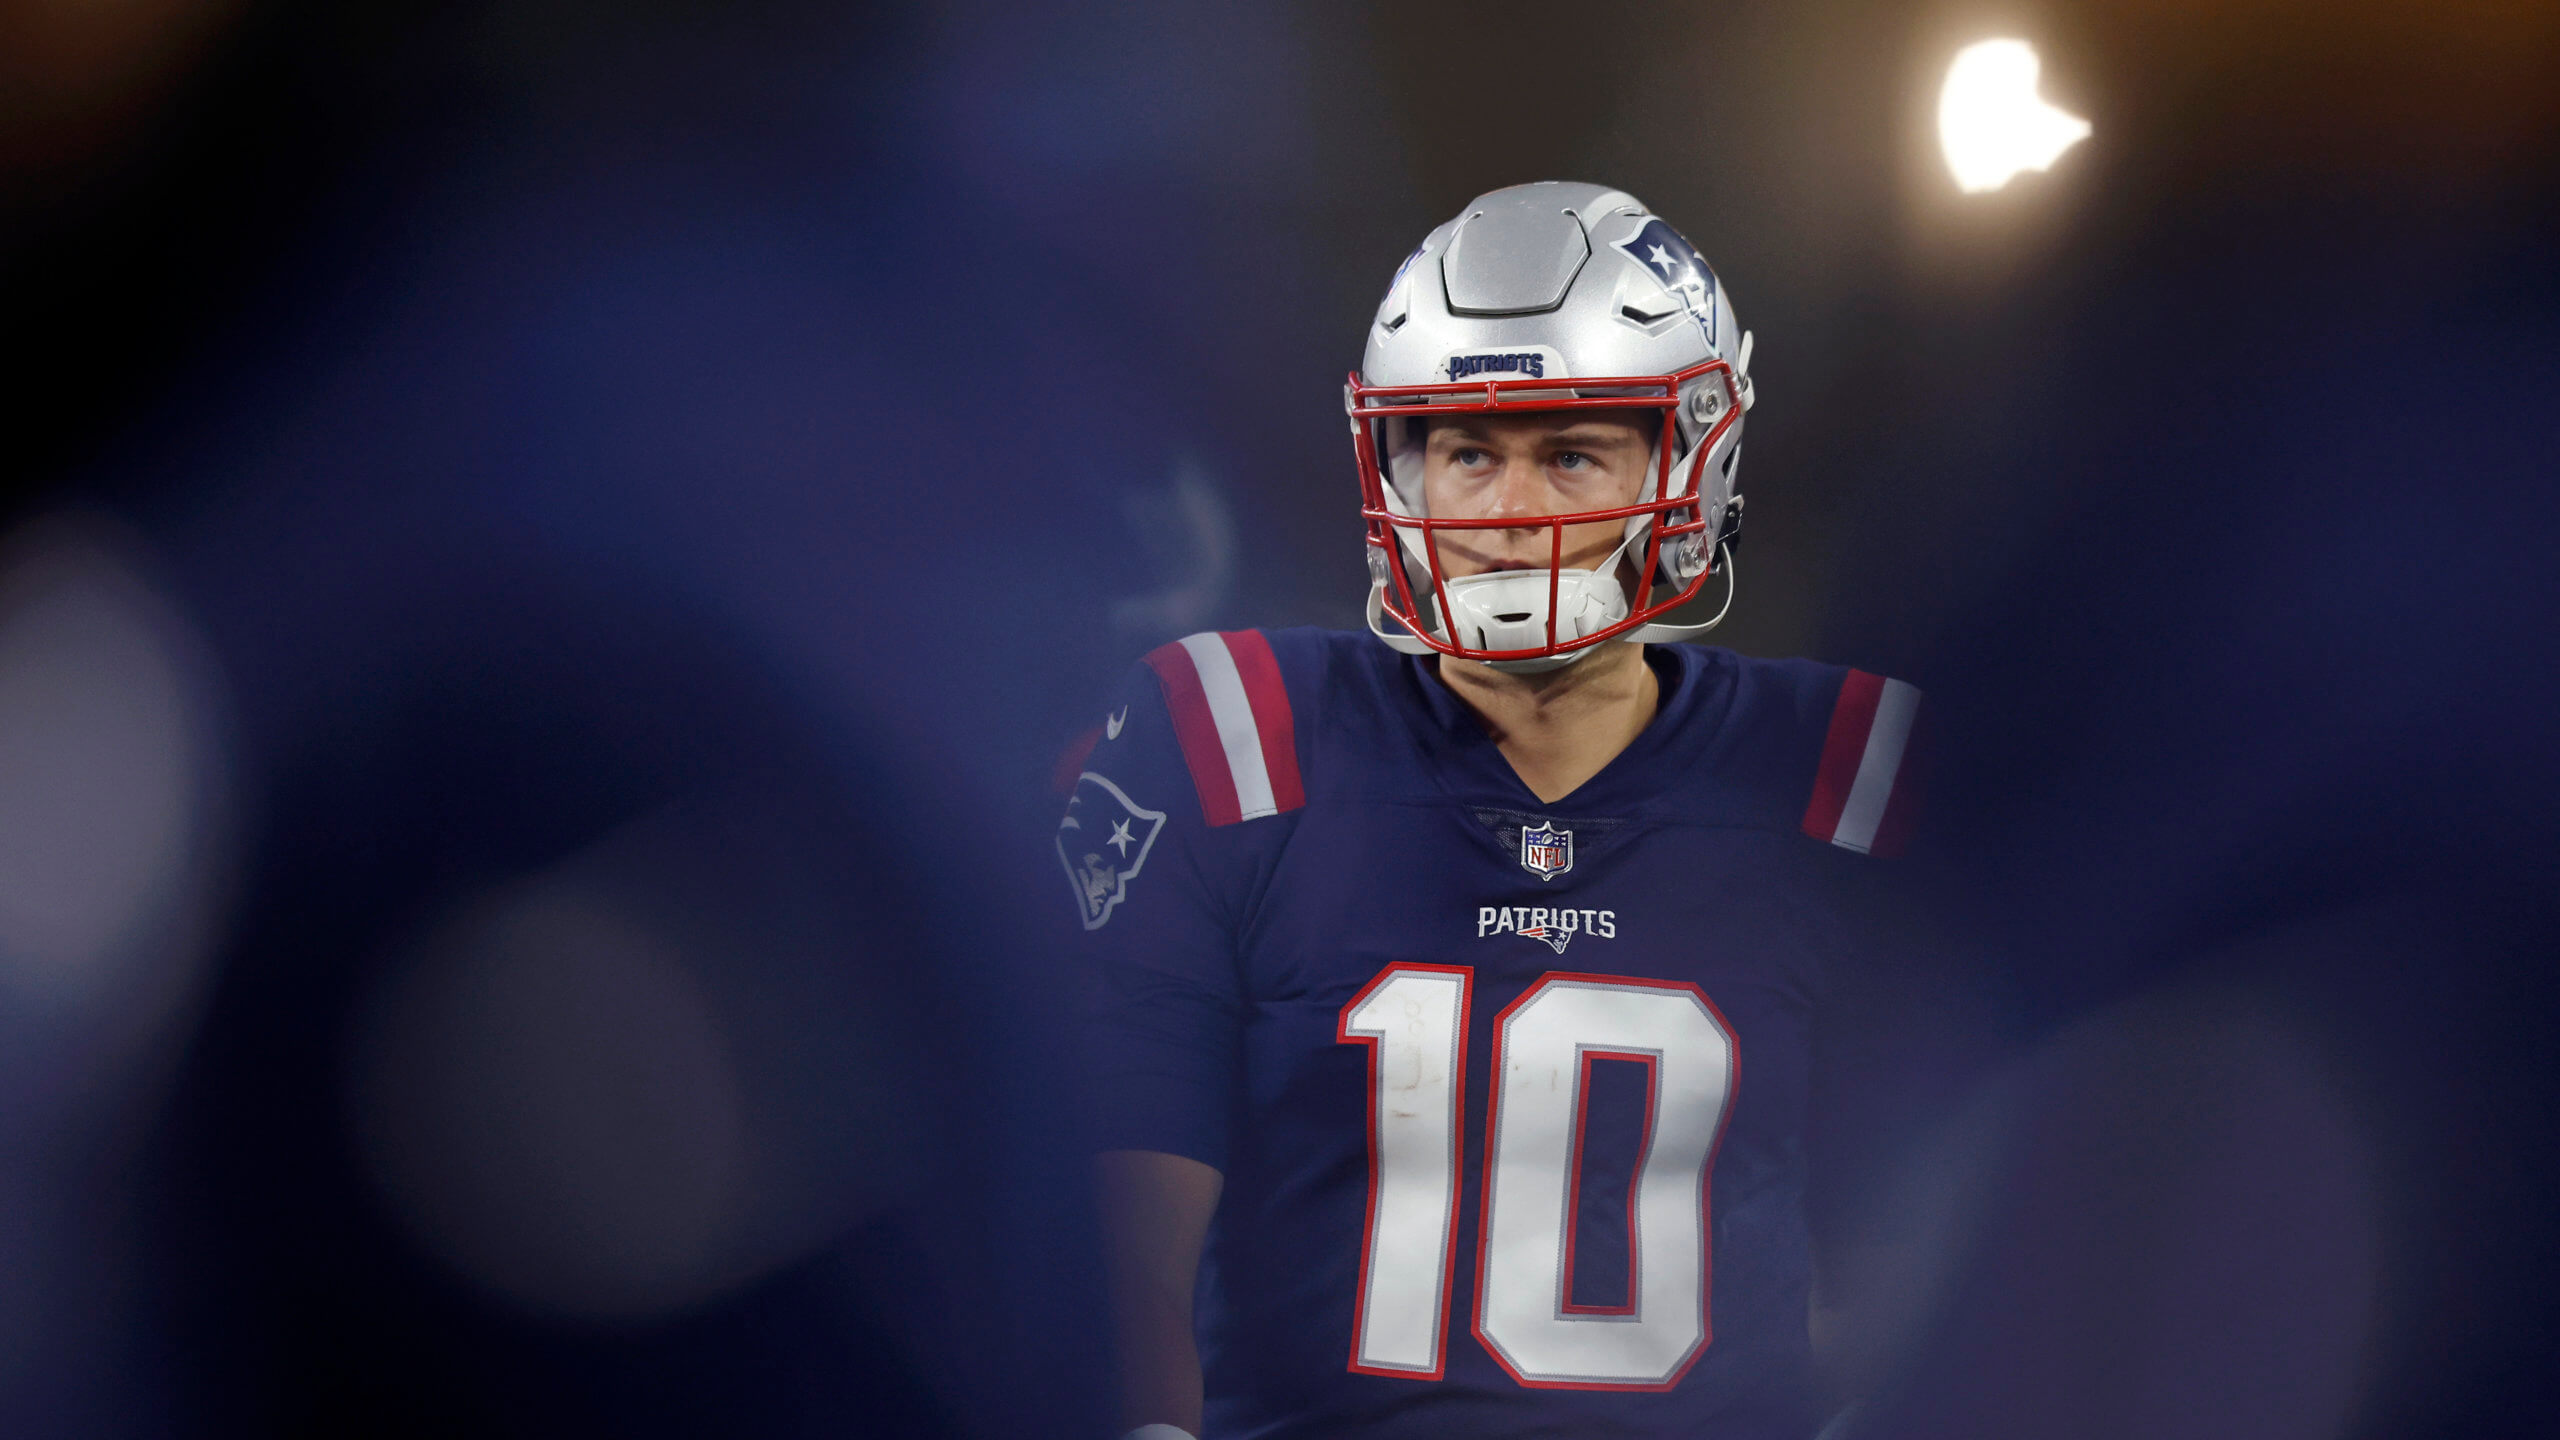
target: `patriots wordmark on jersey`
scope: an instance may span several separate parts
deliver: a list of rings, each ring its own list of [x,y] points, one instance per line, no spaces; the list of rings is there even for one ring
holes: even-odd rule
[[[1151,654],[1113,701],[1113,727],[1087,759],[1057,840],[1101,983],[1091,1038],[1101,1145],[1193,1157],[1225,1173],[1201,1319],[1210,1436],[1801,1435],[1809,1264],[1802,1200],[1811,1016],[1843,942],[1832,893],[1868,854],[1892,854],[1910,833],[1923,710],[1912,686],[1850,670],[1687,646],[1649,647],[1661,697],[1654,720],[1598,775],[1552,806],[1526,790],[1478,718],[1418,659],[1366,635],[1303,630],[1197,635]]]

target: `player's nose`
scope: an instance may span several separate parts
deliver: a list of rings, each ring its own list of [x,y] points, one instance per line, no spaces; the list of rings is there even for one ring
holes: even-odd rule
[[[1488,515],[1494,518],[1539,518],[1552,512],[1550,489],[1542,468],[1533,457],[1507,456],[1493,490]]]

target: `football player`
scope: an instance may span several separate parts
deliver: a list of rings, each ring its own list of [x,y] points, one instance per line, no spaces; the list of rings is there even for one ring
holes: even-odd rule
[[[1803,1206],[1810,1021],[1843,934],[1830,894],[1844,867],[1895,849],[1911,824],[1916,690],[1850,669],[1679,644],[1715,622],[1672,619],[1679,606],[1729,603],[1750,347],[1719,279],[1682,235],[1625,192],[1549,182],[1489,192],[1429,235],[1396,272],[1344,395],[1363,496],[1370,577],[1367,630],[1200,633],[1150,653],[1118,693],[1056,836],[1099,976],[1093,1028],[1104,1206],[1126,1422],[1143,1436],[1804,1436],[1810,1260]]]

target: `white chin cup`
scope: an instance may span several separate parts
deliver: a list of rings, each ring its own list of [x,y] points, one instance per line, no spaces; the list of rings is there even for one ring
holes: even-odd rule
[[[1593,634],[1624,618],[1628,611],[1622,587],[1612,575],[1582,569],[1548,570],[1496,571],[1446,581],[1448,610],[1442,632],[1452,642],[1473,649],[1493,651],[1538,649],[1546,646],[1551,573],[1556,611],[1554,643],[1564,645]],[[1580,658],[1589,647],[1556,655],[1490,663],[1500,669],[1529,673],[1557,668]]]

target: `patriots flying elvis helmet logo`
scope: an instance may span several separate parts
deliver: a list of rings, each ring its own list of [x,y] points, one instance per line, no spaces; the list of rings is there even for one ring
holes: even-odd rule
[[[1666,222],[1652,218],[1633,236],[1616,243],[1616,247],[1647,268],[1664,287],[1679,297],[1711,348],[1719,346],[1714,274],[1693,246]]]

